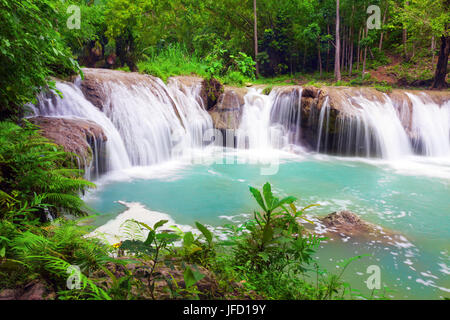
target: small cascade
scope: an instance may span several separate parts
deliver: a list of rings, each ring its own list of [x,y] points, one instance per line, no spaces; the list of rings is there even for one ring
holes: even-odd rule
[[[179,89],[180,84],[174,80],[168,88],[160,79],[147,78],[145,82],[138,82],[128,85],[111,81],[102,84],[108,100],[104,105],[103,111],[113,123],[118,130],[125,144],[132,166],[147,166],[169,160],[174,157],[181,156],[184,151],[189,148],[202,146],[203,131],[212,127],[212,121],[204,109],[199,103],[196,95],[200,89],[195,89],[188,91],[183,91]]]
[[[38,105],[35,109],[35,114],[39,116],[57,117],[76,118],[85,119],[93,121],[102,127],[108,139],[106,143],[106,158],[105,162],[106,168],[97,170],[109,171],[129,168],[131,165],[123,140],[117,129],[106,115],[86,100],[79,86],[71,83],[66,83],[58,82],[55,87],[62,93],[64,98],[54,95],[50,95],[41,94],[38,98]],[[94,160],[95,161],[103,161],[101,160]]]
[[[318,139],[316,151],[319,152],[323,150],[326,153],[327,152],[328,140],[329,135],[328,134],[330,127],[330,110],[331,108],[329,102],[329,97],[327,96],[320,110],[319,120],[318,135]],[[322,145],[325,147],[322,149]]]
[[[241,123],[238,132],[238,148],[259,150],[270,149],[284,149],[292,145],[299,145],[301,134],[301,106],[302,88],[294,88],[288,94],[282,90],[274,90],[268,95],[262,94],[261,90],[250,88],[246,96]]]
[[[270,125],[272,132],[276,132],[275,139],[273,146],[282,149],[290,145],[299,145],[301,136],[301,102],[303,89],[300,87],[295,87],[290,93],[280,92],[276,92],[271,113]]]
[[[432,157],[441,157],[450,156],[450,104],[448,101],[445,105],[439,106],[423,93],[420,97],[410,93],[406,93],[412,103],[413,108],[412,113],[412,130],[416,136],[417,135],[420,142],[416,149],[417,152]]]
[[[88,137],[88,142],[91,147],[92,152],[93,150],[92,161],[89,163],[84,160],[84,166],[85,178],[90,181],[96,180],[103,174],[107,171],[107,162],[108,158],[107,151],[107,143],[98,139],[95,137]]]
[[[237,132],[237,147],[240,149],[255,149],[262,150],[271,148],[271,133],[269,129],[270,125],[271,110],[273,103],[274,96],[272,93],[268,96],[261,93],[261,90],[257,90],[251,87],[244,98],[245,103],[243,108],[243,112],[240,126]]]
[[[263,95],[260,90],[250,89],[246,96],[242,119],[238,134],[239,148],[254,149],[284,149],[302,145],[318,152],[343,156],[375,157],[391,160],[401,159],[416,154],[422,154],[429,157],[445,157],[450,155],[450,101],[438,106],[426,93],[417,94],[396,92],[397,99],[393,99],[390,95],[377,92],[372,89],[332,89],[332,95],[326,95],[320,105],[306,101],[302,107],[302,87],[274,89],[269,96]]]
[[[187,86],[172,78],[167,86],[158,78],[138,76],[130,81],[130,77],[123,82],[117,80],[97,81],[104,98],[101,102],[101,111],[99,106],[94,106],[83,94],[81,87],[81,81],[77,80],[75,84],[59,82],[56,87],[62,93],[63,98],[53,95],[40,94],[35,112],[36,116],[61,117],[87,119],[95,122],[102,127],[108,139],[104,148],[95,141],[89,141],[95,153],[93,160],[86,172],[94,171],[94,175],[107,171],[126,169],[135,166],[147,166],[166,161],[184,155],[189,148],[203,148],[203,133],[207,130],[212,128],[212,119],[205,110],[200,97],[200,83],[192,86]]]
[[[203,147],[205,145],[204,136],[205,131],[213,128],[212,120],[209,114],[205,110],[206,108],[202,99],[199,98],[201,93],[202,88],[200,83],[194,84],[196,85],[187,86],[183,84],[176,78],[170,78],[168,84],[169,92],[174,98],[175,104],[182,121],[188,134],[187,143],[193,148]]]
[[[336,150],[339,155],[352,156],[356,155],[368,157],[375,156],[381,157],[387,159],[397,159],[412,154],[412,150],[409,139],[402,124],[392,101],[387,95],[384,95],[384,101],[375,100],[371,100],[361,95],[355,96],[348,100],[348,107],[351,107],[353,112],[349,117],[338,117],[336,126],[339,133],[336,138]]]

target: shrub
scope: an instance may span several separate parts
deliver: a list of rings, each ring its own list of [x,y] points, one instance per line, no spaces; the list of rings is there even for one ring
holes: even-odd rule
[[[81,178],[81,171],[75,168],[68,153],[63,152],[61,148],[39,135],[37,127],[24,120],[23,128],[10,122],[0,122],[0,219],[5,219],[20,224],[26,224],[32,221],[45,221],[50,213],[55,217],[65,213],[71,213],[77,215],[84,215],[89,211],[80,197],[80,193],[89,188],[95,187],[95,185]]]

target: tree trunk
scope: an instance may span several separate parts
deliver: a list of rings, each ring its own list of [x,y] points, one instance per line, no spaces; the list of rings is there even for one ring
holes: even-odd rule
[[[340,61],[340,17],[339,12],[340,7],[339,0],[336,0],[336,44],[335,65],[335,78],[336,82],[341,80]]]
[[[330,41],[328,40],[327,50],[326,67],[326,71],[328,74],[329,68],[329,63],[330,47]],[[329,36],[330,32],[330,28],[328,23],[327,25],[327,33]]]
[[[407,58],[407,30],[405,27],[403,30],[403,34],[402,39],[404,50],[404,57]],[[407,1],[406,4],[407,7],[409,5],[409,1]]]
[[[343,29],[342,34],[341,52],[341,63],[340,61],[341,67],[341,73],[344,69],[345,71],[345,59],[344,61],[346,44],[345,33],[345,26],[341,29]]]
[[[321,51],[321,46],[320,39],[319,37],[318,44],[318,66],[319,64],[320,77],[322,77],[322,68]]]
[[[431,61],[433,65],[434,63],[435,54],[436,46],[435,37],[433,34],[431,41],[431,49],[432,57]]]
[[[362,74],[362,79],[364,79],[366,67],[366,63],[368,47],[367,44],[364,49],[363,67]],[[368,35],[368,30],[366,26],[365,36],[364,37],[365,39]]]
[[[349,69],[349,75],[352,76],[353,68],[353,54],[354,48],[353,31],[353,27],[351,27],[351,32],[350,39],[351,43],[350,52],[349,64],[350,62]]]
[[[257,21],[257,5],[256,0],[253,1],[254,17],[254,49],[255,53],[256,69],[256,76],[259,77],[259,64],[257,60],[258,52],[258,40]]]
[[[382,50],[383,43],[384,31],[381,31],[379,45],[379,49],[381,53]],[[383,18],[383,22],[382,26],[384,26],[386,21],[387,13],[388,9],[388,5],[387,3]]]
[[[441,38],[441,47],[437,65],[434,79],[431,89],[444,89],[448,88],[448,84],[446,82],[447,69],[448,65],[448,61],[450,50],[450,36],[444,36],[444,34]]]
[[[360,68],[360,55],[361,57],[360,48],[361,36],[361,32],[362,28],[360,28],[359,33],[358,39],[357,54],[357,69],[359,72]]]

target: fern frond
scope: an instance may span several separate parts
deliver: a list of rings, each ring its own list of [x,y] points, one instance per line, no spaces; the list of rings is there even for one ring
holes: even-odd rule
[[[45,268],[50,272],[62,278],[67,278],[67,270],[73,266],[65,261],[59,258],[51,256],[33,256],[29,258],[31,258],[39,260],[44,262]],[[80,278],[81,290],[88,290],[93,293],[94,298],[97,300],[111,300],[111,297],[102,289],[98,287],[95,283],[82,273],[79,274]]]

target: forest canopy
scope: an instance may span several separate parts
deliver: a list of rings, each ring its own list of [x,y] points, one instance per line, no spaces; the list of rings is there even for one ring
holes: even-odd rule
[[[341,80],[341,74],[351,77],[361,75],[363,80],[368,69],[390,64],[393,56],[402,58],[403,65],[392,72],[408,79],[408,71],[412,65],[419,70],[417,79],[429,81],[429,85],[438,89],[447,88],[446,80],[450,39],[449,25],[450,13],[448,0],[261,0],[201,0],[95,0],[81,0],[61,1],[57,0],[23,1],[1,0],[0,13],[3,22],[0,28],[0,49],[1,69],[0,104],[4,110],[1,118],[16,117],[20,106],[33,101],[37,92],[49,84],[49,76],[63,77],[80,71],[78,67],[124,68],[153,74],[162,78],[195,70],[202,76],[213,76],[240,83],[259,77],[315,73]]]

